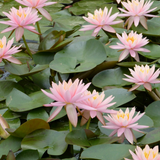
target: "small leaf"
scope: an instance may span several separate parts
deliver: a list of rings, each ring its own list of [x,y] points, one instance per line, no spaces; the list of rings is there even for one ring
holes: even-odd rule
[[[20,127],[15,130],[13,129],[8,129],[7,131],[12,135],[18,137],[22,137],[22,138],[29,134],[30,133],[36,130],[41,129],[50,129],[50,128],[49,124],[45,121],[41,119],[32,119],[30,120],[29,120],[21,125]]]
[[[103,144],[99,145],[93,146],[89,148],[84,150],[81,155],[81,158],[84,159],[92,159],[109,160],[120,160],[124,158],[124,157],[128,157],[130,155],[129,150],[130,150],[134,151],[135,147],[136,146],[121,144]]]

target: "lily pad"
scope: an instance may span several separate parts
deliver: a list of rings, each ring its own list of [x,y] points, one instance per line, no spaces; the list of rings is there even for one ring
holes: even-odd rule
[[[20,127],[15,130],[10,128],[11,129],[7,129],[7,130],[10,134],[14,136],[23,138],[24,137],[30,133],[36,130],[41,129],[50,129],[50,128],[49,124],[45,121],[41,119],[32,119],[30,120],[29,120],[21,125]]]
[[[124,68],[117,68],[113,69],[109,69],[102,71],[95,75],[93,79],[92,80],[93,85],[97,86],[95,87],[103,88],[107,86],[118,86],[120,87],[131,84],[131,83],[128,82],[123,80],[123,78],[125,78],[124,74],[125,74],[129,73],[128,69]]]
[[[123,157],[128,157],[130,155],[129,150],[130,150],[134,151],[135,147],[136,146],[121,144],[103,144],[99,145],[93,146],[89,148],[84,150],[81,155],[81,158],[84,159],[92,159],[109,160],[119,160],[125,158]]]
[[[53,100],[50,98],[44,95],[45,94],[41,91],[38,91],[30,94],[28,95],[27,95],[24,93],[16,89],[13,89],[11,93],[8,96],[6,100],[6,104],[10,109],[11,110],[17,112],[22,112],[37,108],[43,106],[44,104],[51,103]]]
[[[72,43],[65,49],[59,52],[55,55],[54,60],[49,64],[50,68],[57,71],[61,73],[73,73],[86,71],[91,69],[95,67],[106,59],[106,55],[104,47],[100,41],[93,39],[90,40],[77,42]]]
[[[22,141],[21,145],[23,150],[29,149],[38,150],[40,156],[40,158],[47,149],[48,154],[53,155],[59,155],[63,154],[66,150],[68,145],[65,141],[65,136],[67,135],[68,131],[60,131],[60,132],[52,130],[42,129],[44,130],[38,130],[26,136]]]

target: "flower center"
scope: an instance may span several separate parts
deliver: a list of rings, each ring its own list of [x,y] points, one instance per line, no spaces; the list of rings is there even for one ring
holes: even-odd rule
[[[18,9],[17,11],[17,15],[20,17],[22,17],[23,14],[25,19],[26,15],[27,17],[27,15],[23,9],[23,12],[20,12]]]
[[[148,160],[148,159],[151,153],[152,155],[153,160],[157,155],[159,153],[155,153],[151,148],[148,153],[147,151],[146,153],[146,149],[144,152],[144,155],[147,160]]]
[[[4,46],[1,40],[0,41],[0,48],[4,48],[2,47]]]
[[[139,4],[139,2],[137,1],[133,1],[133,2],[137,7]]]
[[[143,73],[146,71],[148,74],[150,70],[151,69],[142,69],[141,67],[140,71]]]
[[[95,14],[95,16],[94,14],[92,18],[98,20],[98,14],[101,18],[103,15],[103,11],[101,10],[102,11],[97,11]]]
[[[129,113],[119,112],[118,111],[117,116],[118,120],[120,117],[124,119],[126,116],[128,121],[129,117]]]
[[[131,41],[133,44],[136,39],[133,35],[132,37],[128,37],[127,40],[127,42]]]

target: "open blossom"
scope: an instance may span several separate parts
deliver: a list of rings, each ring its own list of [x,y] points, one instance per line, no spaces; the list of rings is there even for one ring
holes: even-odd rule
[[[160,153],[159,155],[158,151],[159,153],[158,146],[156,146],[153,148],[154,149],[150,148],[147,144],[143,150],[138,146],[137,146],[135,150],[136,154],[134,153],[130,150],[128,151],[131,153],[133,160],[160,160]],[[128,160],[126,157],[125,160]]]
[[[154,64],[151,68],[147,65],[143,66],[142,64],[141,66],[135,65],[134,70],[130,69],[129,69],[131,74],[133,77],[130,76],[125,74],[125,76],[128,78],[123,78],[123,80],[137,84],[128,91],[132,91],[139,87],[141,85],[143,85],[147,90],[151,91],[152,89],[151,83],[160,83],[160,80],[156,79],[159,75],[160,74],[160,70],[158,69],[154,74],[155,69],[155,65]]]
[[[113,97],[112,96],[112,95],[105,99],[104,100],[105,96],[104,92],[103,92],[100,94],[94,90],[92,94],[93,94],[93,96],[83,101],[82,103],[94,109],[94,110],[87,109],[83,111],[81,124],[84,124],[89,118],[89,117],[93,118],[97,116],[97,117],[102,124],[106,124],[105,123],[104,119],[102,115],[104,113],[117,113],[117,111],[111,110],[110,110],[107,108],[115,104],[117,102],[109,103],[115,98]],[[84,94],[84,95],[88,96],[86,95],[91,95],[91,92],[90,91],[86,91]]]
[[[122,38],[118,33],[117,35],[118,39],[123,43],[121,44],[122,43],[117,43],[117,45],[113,45],[109,47],[113,49],[119,49],[121,51],[122,49],[122,53],[121,53],[118,61],[122,61],[125,57],[126,58],[129,53],[130,53],[131,56],[137,61],[139,61],[139,56],[137,52],[139,51],[146,52],[151,52],[148,49],[142,48],[141,47],[149,43],[147,38],[142,38],[142,34],[137,34],[135,31],[135,34],[132,30],[128,35],[124,31],[122,34]]]
[[[7,136],[11,135],[4,129],[9,128],[10,128],[7,122],[2,116],[0,113],[0,137],[4,138],[5,139],[9,137]]]
[[[58,2],[45,2],[48,0],[14,0],[17,1],[19,3],[28,7],[30,7],[34,10],[36,10],[37,9],[44,17],[50,21],[52,21],[52,16],[51,18],[50,14],[42,7],[50,5],[57,3]]]
[[[139,111],[135,117],[133,117],[135,113],[135,108],[134,106],[130,112],[129,111],[128,107],[124,113],[121,109],[116,113],[118,114],[113,114],[106,116],[103,117],[109,121],[110,122],[106,123],[106,126],[101,126],[108,129],[114,129],[114,131],[108,136],[112,136],[116,134],[117,132],[117,136],[122,138],[123,141],[125,136],[130,143],[134,143],[132,142],[137,140],[136,139],[134,135],[132,130],[134,130],[140,132],[142,132],[138,129],[148,128],[148,126],[140,125],[137,124],[139,123],[135,123],[145,114],[143,112],[141,115]]]
[[[139,23],[140,22],[145,29],[148,29],[147,25],[147,21],[146,17],[157,17],[157,16],[149,14],[148,13],[153,11],[158,7],[156,7],[152,9],[150,9],[150,8],[153,3],[154,2],[149,1],[145,1],[145,2],[144,4],[144,0],[135,0],[129,1],[129,0],[126,2],[122,2],[122,5],[126,8],[124,9],[120,8],[118,9],[122,11],[123,12],[125,13],[123,14],[118,15],[120,16],[129,17],[125,23],[125,25],[128,25],[127,29],[129,29],[133,23],[134,21],[134,25],[137,27]]]
[[[123,22],[122,20],[116,21],[114,21],[117,17],[119,13],[118,12],[114,14],[111,16],[110,17],[112,10],[112,6],[111,8],[108,12],[108,10],[105,6],[104,11],[100,8],[99,10],[95,10],[94,13],[94,15],[90,13],[88,13],[88,17],[89,18],[85,17],[82,18],[93,25],[84,25],[82,26],[83,28],[79,30],[82,31],[93,30],[94,28],[93,34],[92,32],[92,36],[96,36],[101,29],[105,30],[105,31],[114,33],[116,32],[114,28],[109,25],[112,25],[117,24]]]
[[[50,89],[52,93],[49,93],[44,90],[42,90],[43,93],[52,99],[56,101],[50,104],[46,104],[43,106],[49,107],[53,106],[57,106],[56,110],[52,113],[48,120],[48,122],[52,120],[61,110],[63,107],[64,106],[67,113],[67,115],[71,123],[76,127],[78,119],[77,116],[76,106],[77,107],[84,109],[91,109],[92,111],[92,108],[80,102],[91,97],[93,95],[83,96],[83,94],[87,89],[89,87],[90,83],[89,83],[85,85],[82,83],[82,79],[80,82],[77,78],[72,84],[72,82],[70,79],[68,83],[65,81],[62,82],[64,83],[60,83],[60,81],[58,86],[56,83],[52,82],[52,88],[50,88]]]
[[[5,12],[2,13],[7,16],[10,20],[8,21],[0,21],[0,23],[9,25],[12,27],[9,27],[3,30],[1,33],[4,33],[9,31],[13,31],[15,30],[16,41],[19,41],[23,35],[24,33],[24,28],[28,30],[37,34],[39,34],[35,29],[35,27],[31,26],[27,26],[30,24],[32,24],[40,20],[41,18],[38,17],[37,12],[31,10],[33,9],[29,8],[25,8],[25,9],[20,6],[19,5],[19,9],[17,9],[13,7],[12,7],[10,12],[9,13],[9,14]]]
[[[11,55],[16,53],[20,51],[21,50],[17,50],[22,46],[17,47],[13,46],[11,49],[12,43],[13,45],[14,38],[12,38],[12,39],[8,41],[8,43],[6,42],[6,38],[5,36],[1,39],[0,40],[0,62],[4,59],[5,59],[9,61],[17,64],[21,64],[21,62],[17,59],[11,56]]]

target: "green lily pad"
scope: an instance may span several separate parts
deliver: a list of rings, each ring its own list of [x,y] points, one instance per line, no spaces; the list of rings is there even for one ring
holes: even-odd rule
[[[105,98],[109,97],[111,95],[115,98],[111,101],[114,102],[115,102],[117,103],[112,106],[108,108],[111,109],[112,109],[120,106],[134,99],[135,98],[137,97],[133,94],[134,93],[128,91],[128,90],[121,88],[112,88],[114,89],[109,89],[105,91],[104,90],[105,96]]]
[[[81,130],[74,130],[67,134],[66,139],[65,137],[65,141],[69,144],[76,145],[83,147],[89,147],[90,145],[89,141],[88,140],[84,129],[79,129]]]
[[[11,129],[7,129],[7,130],[10,134],[14,136],[23,138],[24,137],[34,131],[40,129],[50,129],[50,128],[49,124],[45,121],[41,119],[33,119],[29,120],[21,125],[20,127],[15,130],[10,128]]]
[[[25,150],[23,151],[16,156],[16,160],[39,160],[39,154],[37,150]]]
[[[2,101],[6,99],[8,95],[12,90],[13,88],[22,89],[22,87],[18,84],[15,82],[11,80],[3,80],[1,81],[0,82],[0,101]]]
[[[29,112],[27,116],[27,120],[39,118],[39,119],[43,119],[44,121],[48,121],[47,120],[49,117],[48,113],[44,110],[46,109],[40,108],[36,108],[38,109],[35,109]]]
[[[81,155],[81,158],[84,159],[92,159],[109,160],[120,160],[124,158],[124,157],[128,157],[130,155],[129,150],[130,150],[134,151],[135,147],[136,146],[121,144],[103,144],[99,145],[93,146],[89,148],[84,150]]]
[[[28,65],[26,64],[16,64],[7,62],[5,65],[5,70],[11,73],[12,74],[23,76],[26,76],[37,73],[49,67],[47,66],[49,65],[41,65],[37,64],[35,67],[30,69]]]
[[[151,51],[149,52],[139,52],[140,54],[147,58],[154,59],[160,58],[160,55],[158,54],[160,49],[160,46],[156,44],[149,44],[143,47],[144,48],[145,48]]]
[[[160,127],[160,122],[159,124],[160,120],[160,111],[159,107],[160,105],[160,101],[155,101],[152,103],[147,107],[146,106],[145,113],[146,115],[150,117],[153,121],[154,123],[154,127]]]
[[[2,140],[0,144],[0,149],[1,147],[0,152],[0,159],[2,155],[7,155],[10,149],[11,150],[14,152],[17,151],[21,148],[21,141],[22,139],[17,137],[9,136],[6,140]]]
[[[45,94],[41,91],[38,91],[30,94],[28,95],[27,95],[24,93],[16,89],[13,89],[11,93],[8,96],[6,100],[6,102],[7,106],[11,109],[10,110],[17,112],[22,112],[37,108],[43,106],[44,104],[51,103],[53,100],[50,98],[44,95]]]
[[[22,141],[21,145],[23,150],[29,149],[38,150],[40,156],[40,158],[47,149],[48,154],[51,155],[59,155],[63,154],[66,150],[68,145],[65,141],[65,137],[68,133],[68,131],[60,131],[60,132],[52,130],[42,129],[44,130],[38,130],[26,136]]]
[[[160,139],[160,133],[159,135],[160,131],[160,127],[159,127],[157,128],[156,128],[153,130],[147,133],[144,137],[140,139],[139,143],[142,144],[150,144],[158,142]]]
[[[109,69],[102,71],[95,75],[93,79],[92,80],[93,85],[97,86],[95,87],[103,88],[107,86],[118,86],[120,87],[131,84],[131,83],[128,82],[123,80],[123,78],[125,78],[124,74],[130,73],[129,72],[129,70],[125,68],[118,68],[114,69]]]
[[[106,55],[105,50],[102,44],[102,43],[97,40],[93,39],[90,40],[77,42],[73,42],[65,49],[59,52],[55,55],[54,60],[49,64],[50,68],[57,71],[61,73],[72,73],[81,72],[89,70],[93,68],[104,61],[106,59]]]

